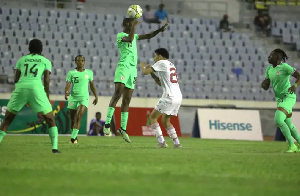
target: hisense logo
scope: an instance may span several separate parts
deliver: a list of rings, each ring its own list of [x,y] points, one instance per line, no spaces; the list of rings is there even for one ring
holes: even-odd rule
[[[220,120],[209,120],[209,126],[210,130],[214,129],[215,130],[221,130],[238,131],[252,131],[252,124],[248,123],[234,123],[220,122]]]

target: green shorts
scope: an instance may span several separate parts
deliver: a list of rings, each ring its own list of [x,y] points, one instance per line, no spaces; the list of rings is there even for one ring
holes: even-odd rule
[[[32,108],[35,113],[40,113],[44,115],[52,111],[52,107],[44,89],[28,89],[16,88],[13,92],[11,96],[10,100],[7,106],[8,111],[12,113],[17,113],[22,109],[25,104],[29,103],[31,108]]]
[[[119,82],[124,84],[125,86],[126,87],[130,89],[134,89],[137,77],[137,70],[136,66],[132,66],[118,65],[115,72],[114,83],[115,83]]]
[[[292,109],[296,102],[296,95],[294,94],[287,94],[282,98],[277,98],[277,108],[280,107],[284,108],[288,113],[289,114],[293,113],[292,112]]]
[[[83,105],[87,107],[88,108],[89,103],[89,99],[87,98],[88,99],[80,100],[79,101],[75,99],[69,99],[68,103],[68,107],[66,108],[70,109],[75,110],[81,105]]]

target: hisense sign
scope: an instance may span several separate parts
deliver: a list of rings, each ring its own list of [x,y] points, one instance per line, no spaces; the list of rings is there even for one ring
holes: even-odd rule
[[[263,140],[263,137],[262,133],[260,120],[259,111],[255,110],[243,110],[221,109],[198,109],[198,118],[200,134],[200,138],[213,139],[224,139],[247,140]]]

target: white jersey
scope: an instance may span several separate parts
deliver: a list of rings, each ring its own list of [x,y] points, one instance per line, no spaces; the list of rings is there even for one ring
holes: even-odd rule
[[[182,99],[182,95],[181,91],[179,87],[177,75],[175,66],[174,65],[174,64],[167,60],[159,60],[161,61],[157,61],[152,67],[152,68],[157,74],[160,80],[162,88],[163,88],[163,93],[162,98],[181,99]]]

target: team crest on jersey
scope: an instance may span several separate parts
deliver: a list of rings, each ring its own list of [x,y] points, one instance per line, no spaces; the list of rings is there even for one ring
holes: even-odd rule
[[[123,76],[121,76],[121,80],[124,80],[126,78]]]
[[[88,75],[85,75],[85,78],[88,79]]]
[[[277,70],[276,75],[280,75],[280,71],[278,71]]]

